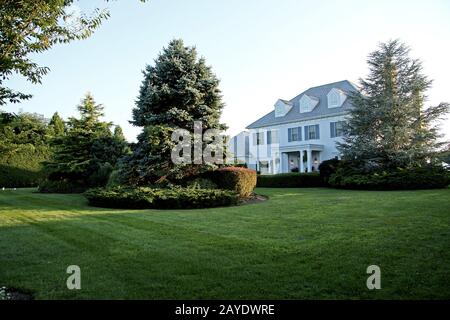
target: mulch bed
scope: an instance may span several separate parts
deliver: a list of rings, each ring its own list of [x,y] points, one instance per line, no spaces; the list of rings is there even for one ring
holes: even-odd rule
[[[255,194],[251,194],[253,195],[248,199],[242,200],[241,199],[240,204],[252,204],[262,202],[268,200],[268,197],[260,195]]]

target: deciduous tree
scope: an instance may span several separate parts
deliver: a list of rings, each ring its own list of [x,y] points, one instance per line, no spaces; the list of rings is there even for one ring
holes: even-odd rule
[[[6,81],[15,73],[21,75],[34,84],[41,83],[42,77],[50,71],[48,67],[40,66],[32,60],[31,55],[44,52],[58,43],[67,43],[74,40],[87,38],[100,26],[101,22],[109,17],[108,10],[95,9],[93,13],[89,15],[71,10],[71,6],[76,0],[0,0],[0,105],[19,102],[25,99],[29,99],[32,95],[16,91],[6,86]]]

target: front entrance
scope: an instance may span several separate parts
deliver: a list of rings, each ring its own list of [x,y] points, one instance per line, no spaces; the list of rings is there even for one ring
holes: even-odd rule
[[[269,162],[267,161],[259,161],[259,170],[261,174],[268,174],[269,172]]]
[[[279,172],[281,173],[298,172],[317,172],[322,159],[321,159],[323,147],[315,145],[308,145],[303,148],[299,148],[299,150],[287,150],[285,151],[281,150],[281,163],[282,165]]]
[[[299,172],[300,164],[300,153],[298,152],[289,152],[288,154],[289,172]]]
[[[321,162],[320,157],[320,151],[312,151],[312,157],[311,162],[312,170],[313,172],[318,171],[319,171],[319,166]]]

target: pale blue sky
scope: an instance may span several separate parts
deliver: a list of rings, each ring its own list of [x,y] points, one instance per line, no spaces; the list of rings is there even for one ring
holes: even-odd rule
[[[42,113],[49,118],[56,109],[63,117],[76,115],[75,107],[86,92],[90,91],[98,102],[105,105],[106,119],[122,126],[128,139],[133,140],[140,129],[127,124],[143,77],[141,71],[146,64],[152,64],[160,50],[173,38],[182,38],[187,45],[195,45],[221,80],[221,87],[226,105],[222,119],[230,128],[228,134],[238,133],[246,126],[271,110],[278,98],[290,99],[310,87],[345,79],[355,82],[367,74],[366,55],[375,49],[380,41],[399,38],[412,48],[411,56],[423,59],[425,73],[434,80],[433,89],[429,91],[429,102],[435,104],[442,101],[450,101],[450,0],[361,1],[239,0],[151,0],[143,4],[136,0],[118,0],[107,4],[99,0],[92,1],[82,0],[77,3],[82,8],[105,6],[110,8],[111,16],[91,38],[66,45],[60,45],[43,54],[36,56],[36,61],[52,69],[40,85],[30,85],[19,79],[10,80],[10,86],[35,94],[33,99],[20,105],[9,105],[4,109],[16,111],[21,108],[25,111]],[[450,139],[450,121],[446,121],[444,129]]]

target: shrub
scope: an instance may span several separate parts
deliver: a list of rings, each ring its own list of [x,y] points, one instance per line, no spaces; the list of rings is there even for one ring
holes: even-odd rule
[[[240,199],[244,199],[248,198],[252,193],[256,185],[257,178],[256,171],[249,169],[241,167],[224,167],[219,169],[212,172],[213,181],[217,184],[219,188],[236,192]]]
[[[259,175],[258,177],[257,186],[260,187],[285,188],[298,188],[319,187],[323,186],[319,173],[282,173],[284,174],[266,175]]]
[[[29,170],[22,168],[13,167],[5,165],[0,164],[0,187],[18,187],[16,188],[25,187],[33,187],[38,185],[40,181],[45,177],[40,170]]]
[[[206,208],[235,205],[238,203],[238,197],[234,192],[225,190],[183,188],[179,187],[168,189],[144,188],[146,187],[130,188],[117,187],[109,189],[101,188],[91,189],[83,193],[88,200],[90,205],[101,207],[114,208],[137,209],[177,209],[200,208]]]
[[[113,170],[110,175],[107,183],[106,184],[106,188],[110,188],[118,186],[121,184],[120,174],[119,170]]]
[[[328,185],[331,175],[335,173],[341,161],[335,158],[336,159],[331,159],[323,161],[319,166],[320,175],[322,182],[324,185]]]
[[[45,180],[40,183],[38,188],[38,192],[45,193],[81,193],[86,191],[87,187],[81,183],[77,182],[70,181],[64,180],[56,180],[58,181],[50,180]]]
[[[24,144],[20,145],[15,145],[7,147],[0,146],[0,187],[34,187],[38,185],[40,181],[44,179],[45,175],[42,169],[42,162],[47,161],[51,156],[51,149],[47,146],[34,146],[30,144]]]
[[[218,188],[217,184],[212,181],[212,180],[204,178],[197,178],[193,180],[187,182],[186,186],[190,188],[199,189],[216,189]]]
[[[380,190],[403,190],[426,189],[444,188],[450,185],[450,172],[442,167],[428,166],[408,169],[398,169],[387,171],[376,172],[364,174],[351,172],[351,169],[344,167],[339,167],[335,174],[331,175],[329,182],[331,186],[340,188],[353,189]]]
[[[96,164],[96,168],[88,178],[87,180],[87,184],[91,187],[101,187],[106,185],[113,170],[113,166],[109,163],[107,162],[105,163],[100,163]]]

